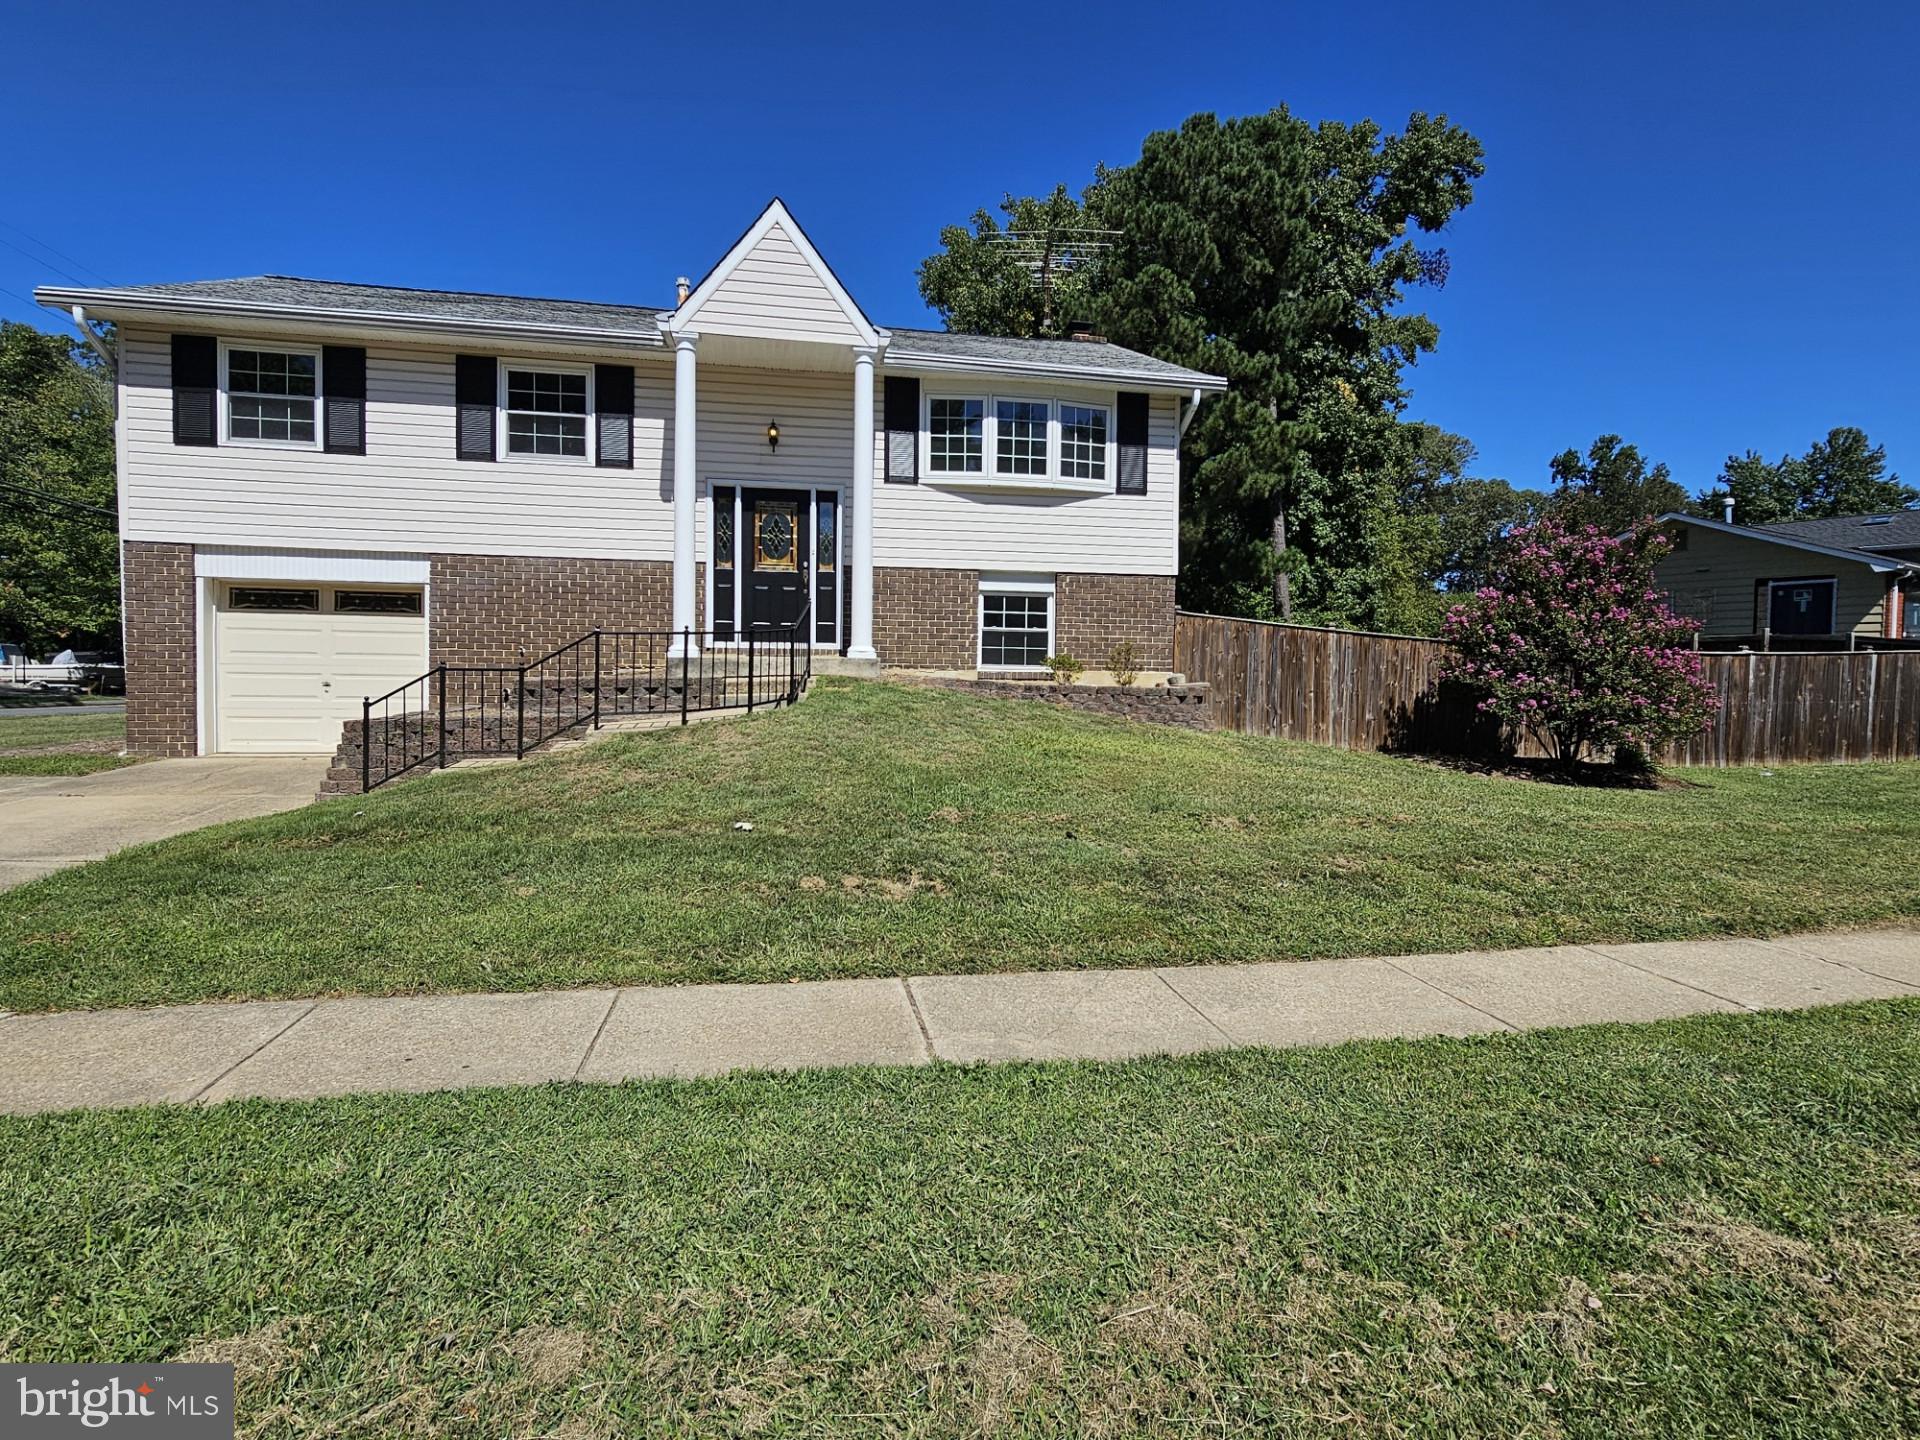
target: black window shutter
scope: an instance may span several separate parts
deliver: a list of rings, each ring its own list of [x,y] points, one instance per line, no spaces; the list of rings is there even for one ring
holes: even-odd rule
[[[218,357],[216,339],[211,336],[176,334],[171,336],[172,348],[171,372],[174,444],[212,446],[217,444],[216,406]]]
[[[596,462],[597,466],[629,468],[633,465],[634,369],[629,365],[595,365],[595,402],[597,433],[597,449]]]
[[[917,378],[888,376],[884,382],[883,426],[886,433],[886,460],[884,480],[888,483],[917,483],[918,474],[920,382]]]
[[[324,346],[322,361],[322,378],[325,416],[324,447],[328,453],[365,455],[366,351],[363,347]]]
[[[498,392],[498,368],[496,358],[491,356],[458,355],[456,361],[457,457],[464,460],[491,461],[495,459],[495,411]]]
[[[1147,493],[1147,459],[1149,424],[1149,396],[1143,392],[1122,392],[1117,395],[1117,461],[1116,493],[1134,495]]]

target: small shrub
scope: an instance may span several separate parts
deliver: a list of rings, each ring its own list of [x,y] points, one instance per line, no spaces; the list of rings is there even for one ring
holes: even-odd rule
[[[1498,558],[1492,584],[1448,612],[1443,633],[1458,649],[1442,673],[1477,690],[1480,710],[1534,736],[1554,759],[1569,767],[1597,752],[1612,751],[1622,766],[1645,765],[1665,745],[1695,735],[1709,725],[1715,696],[1690,645],[1699,625],[1670,611],[1653,580],[1654,565],[1667,553],[1668,541],[1649,521],[1616,539],[1590,525],[1576,530],[1550,520],[1513,531]]]
[[[1138,673],[1138,652],[1132,641],[1120,641],[1108,651],[1106,665],[1116,684],[1123,687],[1130,687],[1135,683]]]
[[[1082,662],[1068,654],[1064,653],[1047,657],[1045,665],[1052,672],[1055,682],[1063,686],[1073,684],[1084,668]]]

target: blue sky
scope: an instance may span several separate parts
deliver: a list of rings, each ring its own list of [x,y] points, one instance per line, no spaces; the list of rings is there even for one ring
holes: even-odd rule
[[[1910,255],[1920,216],[1916,161],[1920,9],[1890,4],[1433,5],[1084,6],[490,5],[171,6],[96,0],[86,5],[9,6],[2,27],[8,92],[0,125],[0,314],[57,326],[24,299],[36,283],[187,279],[270,272],[421,286],[669,304],[675,274],[700,274],[774,193],[785,198],[866,310],[882,323],[927,323],[912,274],[942,226],[1014,192],[1085,183],[1097,162],[1126,163],[1145,134],[1201,109],[1243,114],[1285,101],[1303,116],[1401,124],[1413,109],[1445,113],[1484,141],[1489,174],[1443,239],[1453,263],[1446,290],[1416,297],[1441,322],[1441,348],[1414,372],[1412,415],[1466,434],[1481,450],[1479,472],[1542,485],[1551,453],[1617,431],[1701,489],[1731,450],[1798,451],[1833,425],[1858,424],[1888,448],[1893,467],[1920,482],[1920,272]]]

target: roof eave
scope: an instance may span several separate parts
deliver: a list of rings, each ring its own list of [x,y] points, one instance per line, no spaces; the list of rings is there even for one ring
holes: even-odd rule
[[[1657,522],[1681,522],[1713,531],[1860,564],[1877,573],[1920,571],[1920,562],[1906,561],[1866,551],[1792,539],[1754,527],[1728,523],[1678,512],[1666,512],[1656,517]]]
[[[627,346],[658,350],[662,343],[656,332],[483,319],[471,317],[436,317],[400,312],[285,305],[188,296],[132,295],[123,290],[41,286],[32,293],[37,302],[64,308],[82,304],[100,318],[168,316],[217,319],[222,317],[452,336],[474,336]]]
[[[889,367],[966,374],[1002,375],[1015,378],[1043,377],[1100,383],[1123,381],[1141,388],[1183,393],[1199,390],[1219,393],[1230,388],[1227,378],[1194,372],[1177,375],[1102,367],[1071,366],[1048,362],[964,356],[912,350],[911,342],[895,338],[886,355]]]

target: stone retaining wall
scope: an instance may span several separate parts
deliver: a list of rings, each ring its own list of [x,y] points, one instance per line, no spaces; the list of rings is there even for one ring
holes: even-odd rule
[[[1207,685],[1199,684],[1158,686],[1070,685],[971,680],[896,675],[890,676],[916,685],[993,698],[1033,701],[1075,710],[1197,730],[1213,729]]]

